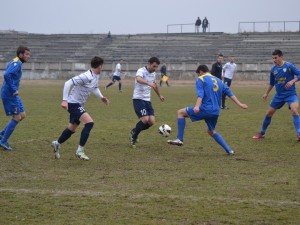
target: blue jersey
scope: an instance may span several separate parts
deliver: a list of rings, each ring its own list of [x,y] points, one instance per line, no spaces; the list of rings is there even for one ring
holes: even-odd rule
[[[14,93],[19,90],[19,86],[20,80],[22,76],[22,63],[18,57],[16,57],[9,62],[6,68],[4,75],[4,81],[2,85],[1,97],[4,98],[12,98]]]
[[[288,62],[284,62],[284,63],[281,67],[276,65],[272,67],[270,74],[270,85],[275,86],[276,90],[276,96],[284,98],[289,96],[292,95],[296,95],[296,88],[294,83],[289,89],[285,88],[286,83],[290,81],[295,78],[296,75],[300,81],[300,71],[297,67],[292,64]]]
[[[221,98],[223,94],[224,94],[230,97],[234,95],[233,94],[227,85],[223,83],[220,79],[210,74],[205,74],[203,75],[198,77],[196,83],[196,92],[198,96],[198,97],[202,98],[202,103],[200,107],[200,111],[204,111],[209,114],[214,115],[219,115],[220,113]]]

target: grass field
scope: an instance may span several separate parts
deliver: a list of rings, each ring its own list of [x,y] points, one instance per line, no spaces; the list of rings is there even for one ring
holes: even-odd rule
[[[119,93],[116,85],[103,92],[111,101],[111,105],[107,107],[93,96],[89,99],[86,109],[96,122],[86,146],[86,154],[90,157],[90,161],[79,161],[74,155],[79,139],[81,128],[62,147],[61,160],[55,160],[50,143],[59,136],[68,123],[68,113],[60,108],[63,81],[23,81],[21,95],[25,105],[27,117],[17,128],[10,141],[15,150],[11,152],[0,150],[0,225],[21,224],[39,225],[58,224],[150,224],[209,225],[232,224],[246,225],[251,224],[300,224],[299,174],[300,144],[297,142],[290,112],[286,106],[275,114],[265,139],[256,142],[250,138],[260,130],[261,123],[269,103],[260,99],[267,86],[261,85],[233,84],[232,89],[241,101],[249,105],[249,110],[240,110],[228,99],[229,110],[222,111],[218,124],[217,129],[237,154],[230,158],[206,133],[205,122],[192,123],[187,121],[184,147],[168,146],[165,139],[156,132],[160,124],[168,123],[172,128],[171,139],[176,137],[176,110],[195,103],[195,93],[193,84],[175,85],[169,88],[160,88],[166,99],[162,104],[153,92],[152,97],[157,123],[151,128],[140,135],[140,142],[135,150],[130,148],[128,139],[130,130],[138,120],[131,105],[132,81],[125,85],[123,93]],[[0,126],[4,126],[9,118],[5,117],[1,106]],[[101,81],[102,88],[105,82]]]

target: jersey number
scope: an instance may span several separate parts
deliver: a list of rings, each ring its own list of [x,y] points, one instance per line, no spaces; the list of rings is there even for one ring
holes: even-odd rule
[[[218,91],[219,87],[216,79],[215,78],[211,78],[214,84],[213,92],[214,90],[214,92]]]
[[[141,115],[144,116],[148,115],[147,114],[147,113],[146,109],[142,109],[141,111]]]

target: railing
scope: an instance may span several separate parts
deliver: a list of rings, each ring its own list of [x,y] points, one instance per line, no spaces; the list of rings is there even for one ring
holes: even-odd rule
[[[169,33],[169,27],[180,27],[180,33],[183,33],[183,28],[187,26],[191,27],[192,26],[193,26],[192,30],[191,28],[184,32],[185,33],[192,32],[196,32],[196,28],[195,23],[187,23],[185,24],[168,24],[167,27],[167,33]],[[209,33],[210,31],[210,24],[209,23],[207,28]],[[202,26],[199,26],[199,33],[203,33],[201,31]]]
[[[239,22],[238,28],[238,32],[240,33],[245,32],[300,32],[300,21],[263,21],[259,22]]]

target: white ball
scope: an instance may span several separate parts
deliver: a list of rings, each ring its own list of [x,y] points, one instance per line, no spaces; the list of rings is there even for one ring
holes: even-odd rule
[[[161,135],[165,137],[168,137],[170,135],[171,131],[171,127],[169,125],[165,124],[164,124],[160,126],[158,130]]]

